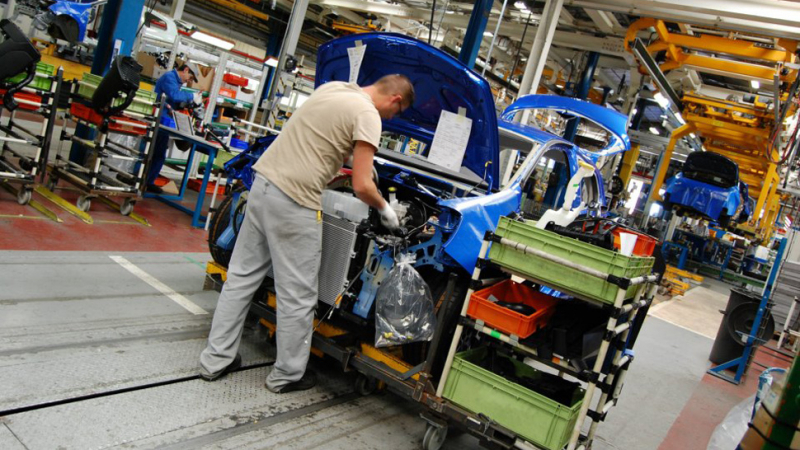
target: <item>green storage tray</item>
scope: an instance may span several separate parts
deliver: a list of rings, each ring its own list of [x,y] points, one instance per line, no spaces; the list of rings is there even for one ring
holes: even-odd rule
[[[480,367],[476,364],[485,358],[487,349],[483,347],[456,354],[442,396],[475,413],[481,413],[498,423],[539,446],[552,450],[558,450],[564,447],[572,434],[583,400],[584,389],[579,389],[580,398],[570,406],[564,405]],[[514,365],[517,376],[536,378],[539,371],[512,358],[508,358]]]
[[[157,97],[155,92],[142,89],[138,89],[136,93],[135,98],[131,105],[125,110],[127,111],[147,115],[153,115],[153,106]],[[101,76],[96,75],[89,73],[83,73],[82,83],[78,87],[78,95],[87,99],[91,99],[97,87],[102,80]],[[115,105],[123,104],[123,100],[120,99],[115,101]]]
[[[496,233],[497,235],[523,244],[527,246],[550,254],[612,275],[629,278],[650,274],[654,261],[652,257],[630,257],[571,238],[561,236],[552,232],[536,228],[534,221],[520,222],[501,216]],[[526,254],[494,242],[489,253],[489,259],[502,266],[540,280],[552,288],[566,290],[584,297],[606,303],[612,304],[616,301],[617,286],[600,279],[534,255]],[[634,296],[638,286],[631,286],[626,293],[626,299]]]
[[[38,61],[36,69],[37,74],[31,82],[28,87],[44,91],[50,91],[52,84],[52,80],[47,77],[55,75],[56,70],[55,66]],[[23,73],[18,74],[5,80],[10,83],[16,83],[24,79],[26,75]],[[37,75],[39,74],[47,75],[45,76]]]

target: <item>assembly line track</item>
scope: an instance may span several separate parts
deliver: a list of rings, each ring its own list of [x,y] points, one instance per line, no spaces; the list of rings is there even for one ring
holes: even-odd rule
[[[173,379],[106,391],[59,400],[47,402],[0,411],[0,418],[26,412],[88,400],[142,390],[152,388],[180,383],[200,379],[200,374],[195,375],[180,377]],[[274,361],[271,362],[259,363],[240,368],[230,373],[239,372],[266,367],[273,365]]]

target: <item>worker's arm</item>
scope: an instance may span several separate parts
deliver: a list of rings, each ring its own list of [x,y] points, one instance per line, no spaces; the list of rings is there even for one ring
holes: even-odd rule
[[[181,87],[180,78],[171,74],[164,80],[162,87],[163,91],[169,99],[170,104],[175,105],[182,103],[191,103],[194,99],[194,95],[189,92],[181,91]]]
[[[352,183],[354,191],[357,197],[365,203],[378,210],[383,209],[386,202],[382,197],[373,180],[372,174],[374,155],[377,151],[375,147],[368,143],[363,141],[356,141],[353,153],[352,164]]]
[[[387,202],[382,197],[372,177],[373,162],[374,156],[377,150],[374,146],[364,141],[356,141],[353,154],[352,163],[352,183],[355,194],[362,201],[380,212],[382,224],[390,229],[395,229],[399,227],[399,221],[397,215]]]

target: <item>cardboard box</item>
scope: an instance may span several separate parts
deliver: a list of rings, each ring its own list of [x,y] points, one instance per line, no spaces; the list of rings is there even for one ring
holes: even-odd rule
[[[215,74],[215,68],[200,65],[199,69],[201,73],[197,75],[198,82],[195,83],[193,82],[189,84],[189,87],[196,89],[203,92],[210,92],[213,82]]]
[[[236,99],[244,102],[251,103],[255,103],[255,91],[253,90],[240,87],[236,95]]]
[[[158,78],[154,76],[154,71],[157,66],[160,69],[156,62],[156,57],[151,55],[144,52],[139,52],[136,57],[137,62],[142,65],[143,69],[141,73],[143,75],[150,78]]]

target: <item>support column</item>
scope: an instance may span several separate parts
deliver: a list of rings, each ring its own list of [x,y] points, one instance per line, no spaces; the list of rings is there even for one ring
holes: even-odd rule
[[[588,52],[587,63],[582,74],[581,80],[578,87],[576,98],[584,100],[588,97],[588,93],[592,83],[594,75],[599,59],[599,53],[595,52]],[[574,142],[580,120],[579,118],[574,118],[569,123],[566,128],[564,136],[565,139]]]
[[[477,0],[474,5],[458,59],[460,61],[471,69],[474,67],[486,27],[493,3],[493,0]]]
[[[543,11],[537,30],[520,87],[519,89],[518,98],[531,93],[536,93],[541,79],[542,74],[557,25],[562,8],[564,0],[546,0]],[[522,113],[516,115],[515,120],[526,124],[531,111],[527,110]]]
[[[754,226],[758,221],[770,190],[771,185],[777,176],[776,165],[771,163],[768,168],[767,173],[756,203],[750,223]]]
[[[186,0],[173,0],[171,6],[170,14],[173,19],[177,20],[181,20],[185,5]]]
[[[138,29],[139,21],[144,9],[144,0],[109,0],[104,7],[101,23],[98,35],[98,42],[94,56],[91,73],[97,75],[104,75],[115,55],[130,55],[132,50]]]
[[[284,70],[285,63],[287,56],[295,53],[306,14],[309,2],[309,0],[296,0],[294,4],[283,40],[279,57],[278,66],[274,73],[274,79],[271,84],[268,98],[271,102],[274,99],[280,77]]]
[[[652,181],[650,190],[644,210],[644,224],[649,217],[649,211],[653,202],[663,200],[658,193],[662,186],[670,163],[673,152],[678,140],[691,133],[696,131],[694,127],[687,123],[673,131],[667,146],[660,156],[658,162],[656,172]]]

